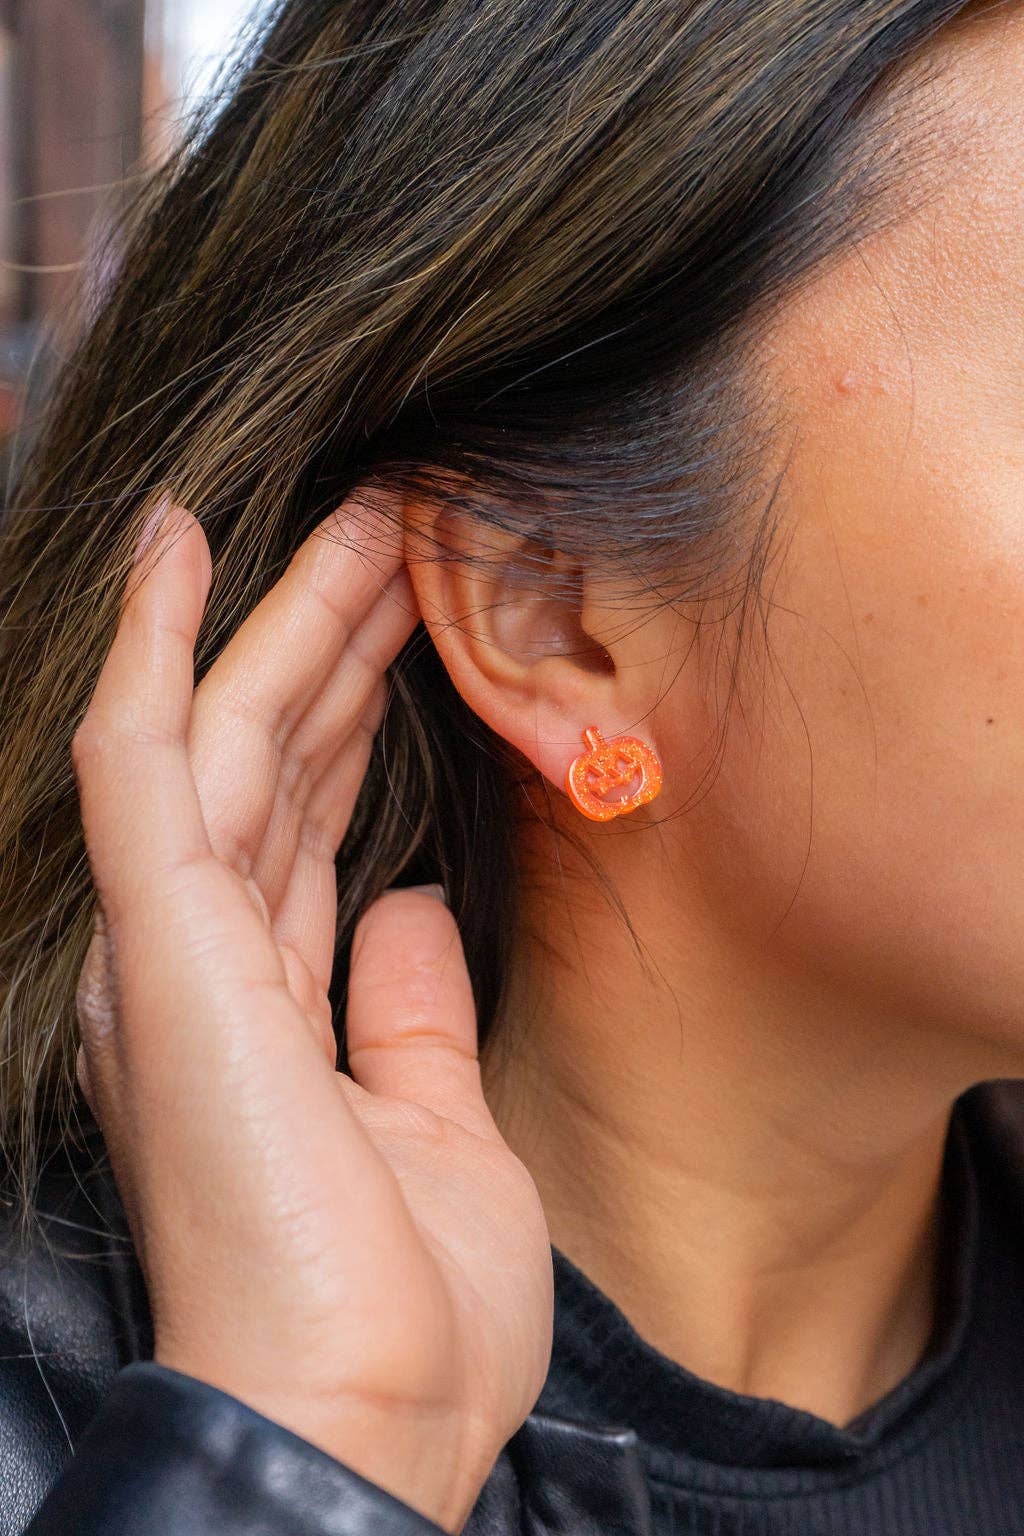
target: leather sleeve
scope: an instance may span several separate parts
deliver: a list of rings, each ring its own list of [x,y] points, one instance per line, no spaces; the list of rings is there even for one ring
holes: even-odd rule
[[[122,1368],[75,1448],[75,1453],[27,1527],[25,1536],[198,1536],[369,1536],[440,1536],[440,1526],[309,1442],[214,1386],[151,1361],[140,1361]]]

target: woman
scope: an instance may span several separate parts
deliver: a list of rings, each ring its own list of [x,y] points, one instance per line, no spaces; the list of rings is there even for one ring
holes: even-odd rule
[[[3,1294],[2,1530],[40,1535],[518,1531],[919,1536],[1024,1532],[1024,996],[1020,690],[1024,680],[1021,353],[1024,6],[942,0],[594,1],[286,0],[211,121],[138,197],[113,277],[64,371],[3,528],[3,1093],[10,1194]]]

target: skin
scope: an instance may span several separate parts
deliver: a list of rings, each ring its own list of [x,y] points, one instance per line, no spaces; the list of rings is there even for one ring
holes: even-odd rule
[[[933,1322],[936,1191],[951,1103],[976,1081],[1024,1074],[1024,886],[1021,882],[1024,641],[1022,366],[1024,275],[1024,10],[1015,5],[973,10],[942,38],[940,173],[923,206],[848,252],[784,304],[764,338],[759,366],[785,408],[774,472],[792,449],[780,502],[785,519],[764,596],[769,624],[746,647],[719,770],[707,784],[728,686],[720,628],[669,610],[623,626],[611,585],[591,578],[583,606],[515,601],[507,579],[518,549],[484,575],[418,558],[437,515],[417,508],[407,546],[417,597],[459,691],[547,778],[554,822],[572,826],[599,856],[642,940],[643,960],[588,867],[565,843],[523,824],[526,905],[507,1010],[515,1044],[487,1052],[485,1088],[503,1134],[537,1179],[554,1242],[620,1305],[644,1337],[695,1372],[739,1392],[782,1398],[842,1425],[897,1383],[923,1354]],[[660,755],[666,783],[658,802],[603,826],[582,821],[558,791],[588,723],[641,735]]]
[[[444,904],[422,891],[388,892],[367,911],[354,936],[348,1018],[352,1077],[337,1072],[327,993],[335,940],[335,859],[385,706],[387,667],[417,619],[400,550],[355,501],[315,531],[193,692],[194,644],[211,582],[210,550],[197,519],[175,507],[124,601],[119,627],[72,747],[85,833],[100,908],[79,984],[80,1082],[103,1133],[147,1283],[158,1363],[215,1385],[323,1449],[448,1530],[460,1531],[499,1452],[537,1399],[549,1359],[552,1302],[547,1230],[533,1180],[500,1138],[481,1091],[472,994],[454,921]],[[505,1252],[506,1220],[520,1237],[514,1254]]]
[[[181,508],[132,588],[73,753],[100,919],[80,980],[81,1080],[104,1134],[148,1283],[158,1362],[212,1382],[309,1439],[452,1531],[460,1530],[501,1448],[536,1402],[550,1358],[552,1240],[593,1277],[656,1347],[711,1380],[846,1422],[913,1368],[933,1325],[936,1188],[951,1103],[975,1081],[1024,1074],[1024,898],[1018,877],[1024,822],[1016,787],[1024,733],[1012,707],[1024,681],[1020,410],[1024,17],[1017,5],[973,14],[942,38],[950,173],[928,207],[850,252],[787,302],[763,337],[761,367],[786,409],[783,558],[772,572],[767,628],[746,655],[719,765],[709,781],[725,693],[718,633],[671,609],[625,622],[615,583],[588,571],[581,601],[515,599],[508,575],[524,552],[511,541],[490,570],[421,558],[423,536],[478,539],[433,505],[404,505],[400,540],[355,498],[313,537],[193,691],[193,648],[211,582],[210,552],[198,522]],[[335,859],[384,703],[384,671],[421,613],[463,697],[532,762],[554,816],[588,839],[631,917],[640,955],[585,861],[524,814],[521,835],[525,898],[503,1031],[478,1063],[470,987],[452,915],[421,892],[388,893],[366,913],[354,940],[348,1019],[351,1077],[334,1072],[326,997],[335,921]],[[563,788],[588,724],[643,735],[662,759],[666,787],[653,805],[603,825],[577,819]],[[973,153],[952,153],[966,122]]]

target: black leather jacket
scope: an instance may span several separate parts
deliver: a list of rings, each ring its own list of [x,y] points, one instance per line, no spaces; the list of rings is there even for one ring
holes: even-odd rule
[[[334,1458],[220,1390],[152,1362],[152,1329],[146,1292],[115,1186],[95,1138],[83,1149],[56,1153],[45,1170],[39,1197],[43,1231],[27,1248],[14,1244],[9,1222],[0,1269],[0,1536],[340,1536],[437,1536],[440,1527]],[[633,1431],[615,1426],[597,1427],[532,1413],[501,1454],[464,1529],[468,1536],[555,1535],[650,1536],[648,1490]]]
[[[438,1536],[439,1527],[353,1470],[224,1392],[152,1362],[152,1328],[146,1293],[121,1206],[97,1132],[90,1146],[57,1154],[45,1169],[39,1204],[45,1215],[42,1235],[25,1251],[16,1251],[9,1237],[0,1264],[0,1536],[329,1536]],[[620,1425],[580,1423],[534,1411],[502,1451],[463,1531],[471,1536],[653,1536],[649,1484],[636,1433]],[[1016,1203],[1024,1185],[1024,1082],[987,1083],[972,1094],[999,1184]]]

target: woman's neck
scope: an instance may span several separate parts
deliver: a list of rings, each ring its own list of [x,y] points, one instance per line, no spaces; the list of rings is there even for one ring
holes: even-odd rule
[[[866,1016],[768,963],[683,922],[676,908],[670,935],[641,920],[649,980],[645,981],[629,934],[614,915],[581,924],[579,906],[564,962],[553,959],[554,912],[530,911],[531,929],[546,939],[520,942],[502,1026],[482,1059],[487,1096],[502,1132],[538,1182],[553,1242],[620,1306],[643,1338],[704,1379],[742,1393],[779,1399],[844,1426],[904,1378],[926,1350],[934,1321],[937,1198],[951,1103],[970,1082],[995,1073],[971,1070],[955,1041],[947,1048],[895,1017]]]

